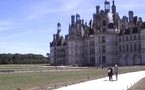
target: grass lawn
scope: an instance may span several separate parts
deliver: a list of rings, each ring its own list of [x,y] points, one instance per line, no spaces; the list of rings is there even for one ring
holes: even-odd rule
[[[66,71],[62,71],[44,72],[36,72],[18,73],[0,74],[0,90],[16,90],[18,86],[21,90],[26,90],[34,88],[40,88],[40,87],[45,89],[49,87],[58,87],[70,84],[72,84],[85,81],[87,80],[94,79],[102,77],[107,76],[107,70],[106,68],[104,69],[96,69],[84,70]],[[138,67],[121,67],[120,69],[121,73],[132,72],[132,71],[145,70],[145,66],[142,66]],[[22,66],[16,67],[15,65],[13,66],[8,66],[9,68],[4,67],[6,68],[4,69],[12,69],[10,70],[16,69],[18,68],[22,70],[26,68],[28,69],[32,69],[33,65],[31,66],[24,65]],[[38,66],[34,69],[46,69],[46,67],[42,67],[42,65]],[[3,67],[1,66],[0,66],[1,69]],[[55,68],[54,66],[53,68]]]

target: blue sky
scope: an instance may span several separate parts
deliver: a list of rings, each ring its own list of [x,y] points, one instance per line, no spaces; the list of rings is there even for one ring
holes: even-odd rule
[[[39,54],[46,56],[47,55],[45,54],[50,52],[50,48],[49,44],[53,39],[53,34],[56,34],[57,30],[57,23],[60,22],[61,24],[61,31],[63,36],[67,34],[68,34],[68,26],[70,22],[71,18],[71,15],[75,15],[77,12],[80,13],[81,19],[84,19],[88,24],[92,17],[93,13],[95,13],[95,7],[96,5],[100,5],[101,9],[104,9],[104,1],[106,0],[0,0],[0,53],[13,53],[11,54],[17,53],[26,54],[30,53]],[[145,10],[144,12],[145,6],[145,1],[143,0],[115,0],[116,8],[117,6],[117,11],[122,19],[123,14],[124,15],[128,16],[128,11],[130,10],[134,11],[134,16],[137,16],[142,17],[143,22],[145,19]],[[112,0],[110,0],[111,4],[112,6]]]

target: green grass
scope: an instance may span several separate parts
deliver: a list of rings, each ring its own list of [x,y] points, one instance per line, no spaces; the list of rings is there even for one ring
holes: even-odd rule
[[[69,71],[65,71],[47,72],[40,72],[18,73],[0,74],[0,90],[16,90],[17,86],[18,87],[22,90],[25,90],[37,87],[47,88],[48,87],[58,87],[70,84],[86,81],[92,79],[94,79],[102,77],[107,76],[107,69],[105,69],[107,68],[103,69],[85,70]],[[123,73],[135,71],[141,70],[145,70],[145,66],[141,66],[143,67],[126,67],[120,68],[120,72]],[[38,65],[36,69],[46,69],[46,67],[42,67],[42,65]],[[10,69],[16,69],[21,67],[21,66],[18,67],[14,65],[13,67],[12,65]],[[22,67],[24,68],[28,68],[31,66],[27,66],[23,65]],[[22,68],[21,70],[23,70]],[[26,67],[23,67],[24,66]]]

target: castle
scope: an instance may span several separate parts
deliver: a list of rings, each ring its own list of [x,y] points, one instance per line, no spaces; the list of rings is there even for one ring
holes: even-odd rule
[[[68,34],[64,38],[61,34],[61,25],[59,22],[57,25],[57,34],[53,34],[53,40],[50,44],[50,61],[51,65],[80,65],[84,66],[87,65],[94,66],[98,66],[102,65],[107,66],[117,64],[121,66],[143,65],[145,65],[145,22],[143,22],[141,17],[135,16],[134,15],[133,11],[129,11],[128,13],[129,17],[123,15],[122,20],[119,15],[116,11],[115,1],[113,0],[112,5],[113,6],[110,6],[110,2],[106,0],[104,3],[104,10],[100,10],[100,6],[96,6],[96,13],[93,14],[93,18],[94,19],[90,20],[89,25],[82,20],[81,21],[80,16],[78,13],[75,15],[71,15],[71,23],[69,26]]]

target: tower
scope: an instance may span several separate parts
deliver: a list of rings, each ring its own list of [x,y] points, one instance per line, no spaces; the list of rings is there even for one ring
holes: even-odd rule
[[[71,25],[74,25],[75,21],[75,16],[73,15],[71,15]]]
[[[80,16],[77,12],[76,17],[76,21],[77,23],[80,19]]]
[[[129,22],[132,23],[133,21],[133,11],[130,11],[128,12],[129,16]]]
[[[133,13],[134,15],[133,11],[130,11],[128,12],[129,16],[129,28],[135,27],[134,26],[134,18]]]
[[[113,0],[112,11],[113,16],[111,17],[113,17],[114,27],[114,28],[117,27],[116,18],[116,10],[115,1]]]
[[[99,14],[100,6],[96,6],[96,14],[98,15]]]
[[[59,23],[57,23],[57,35],[56,39],[58,40],[61,36],[61,24]]]
[[[57,30],[61,30],[61,24],[59,23],[57,23]]]
[[[116,11],[115,1],[113,0],[112,11],[113,14],[117,12]]]
[[[110,4],[109,0],[106,0],[104,3],[105,13],[109,13],[110,11]]]

